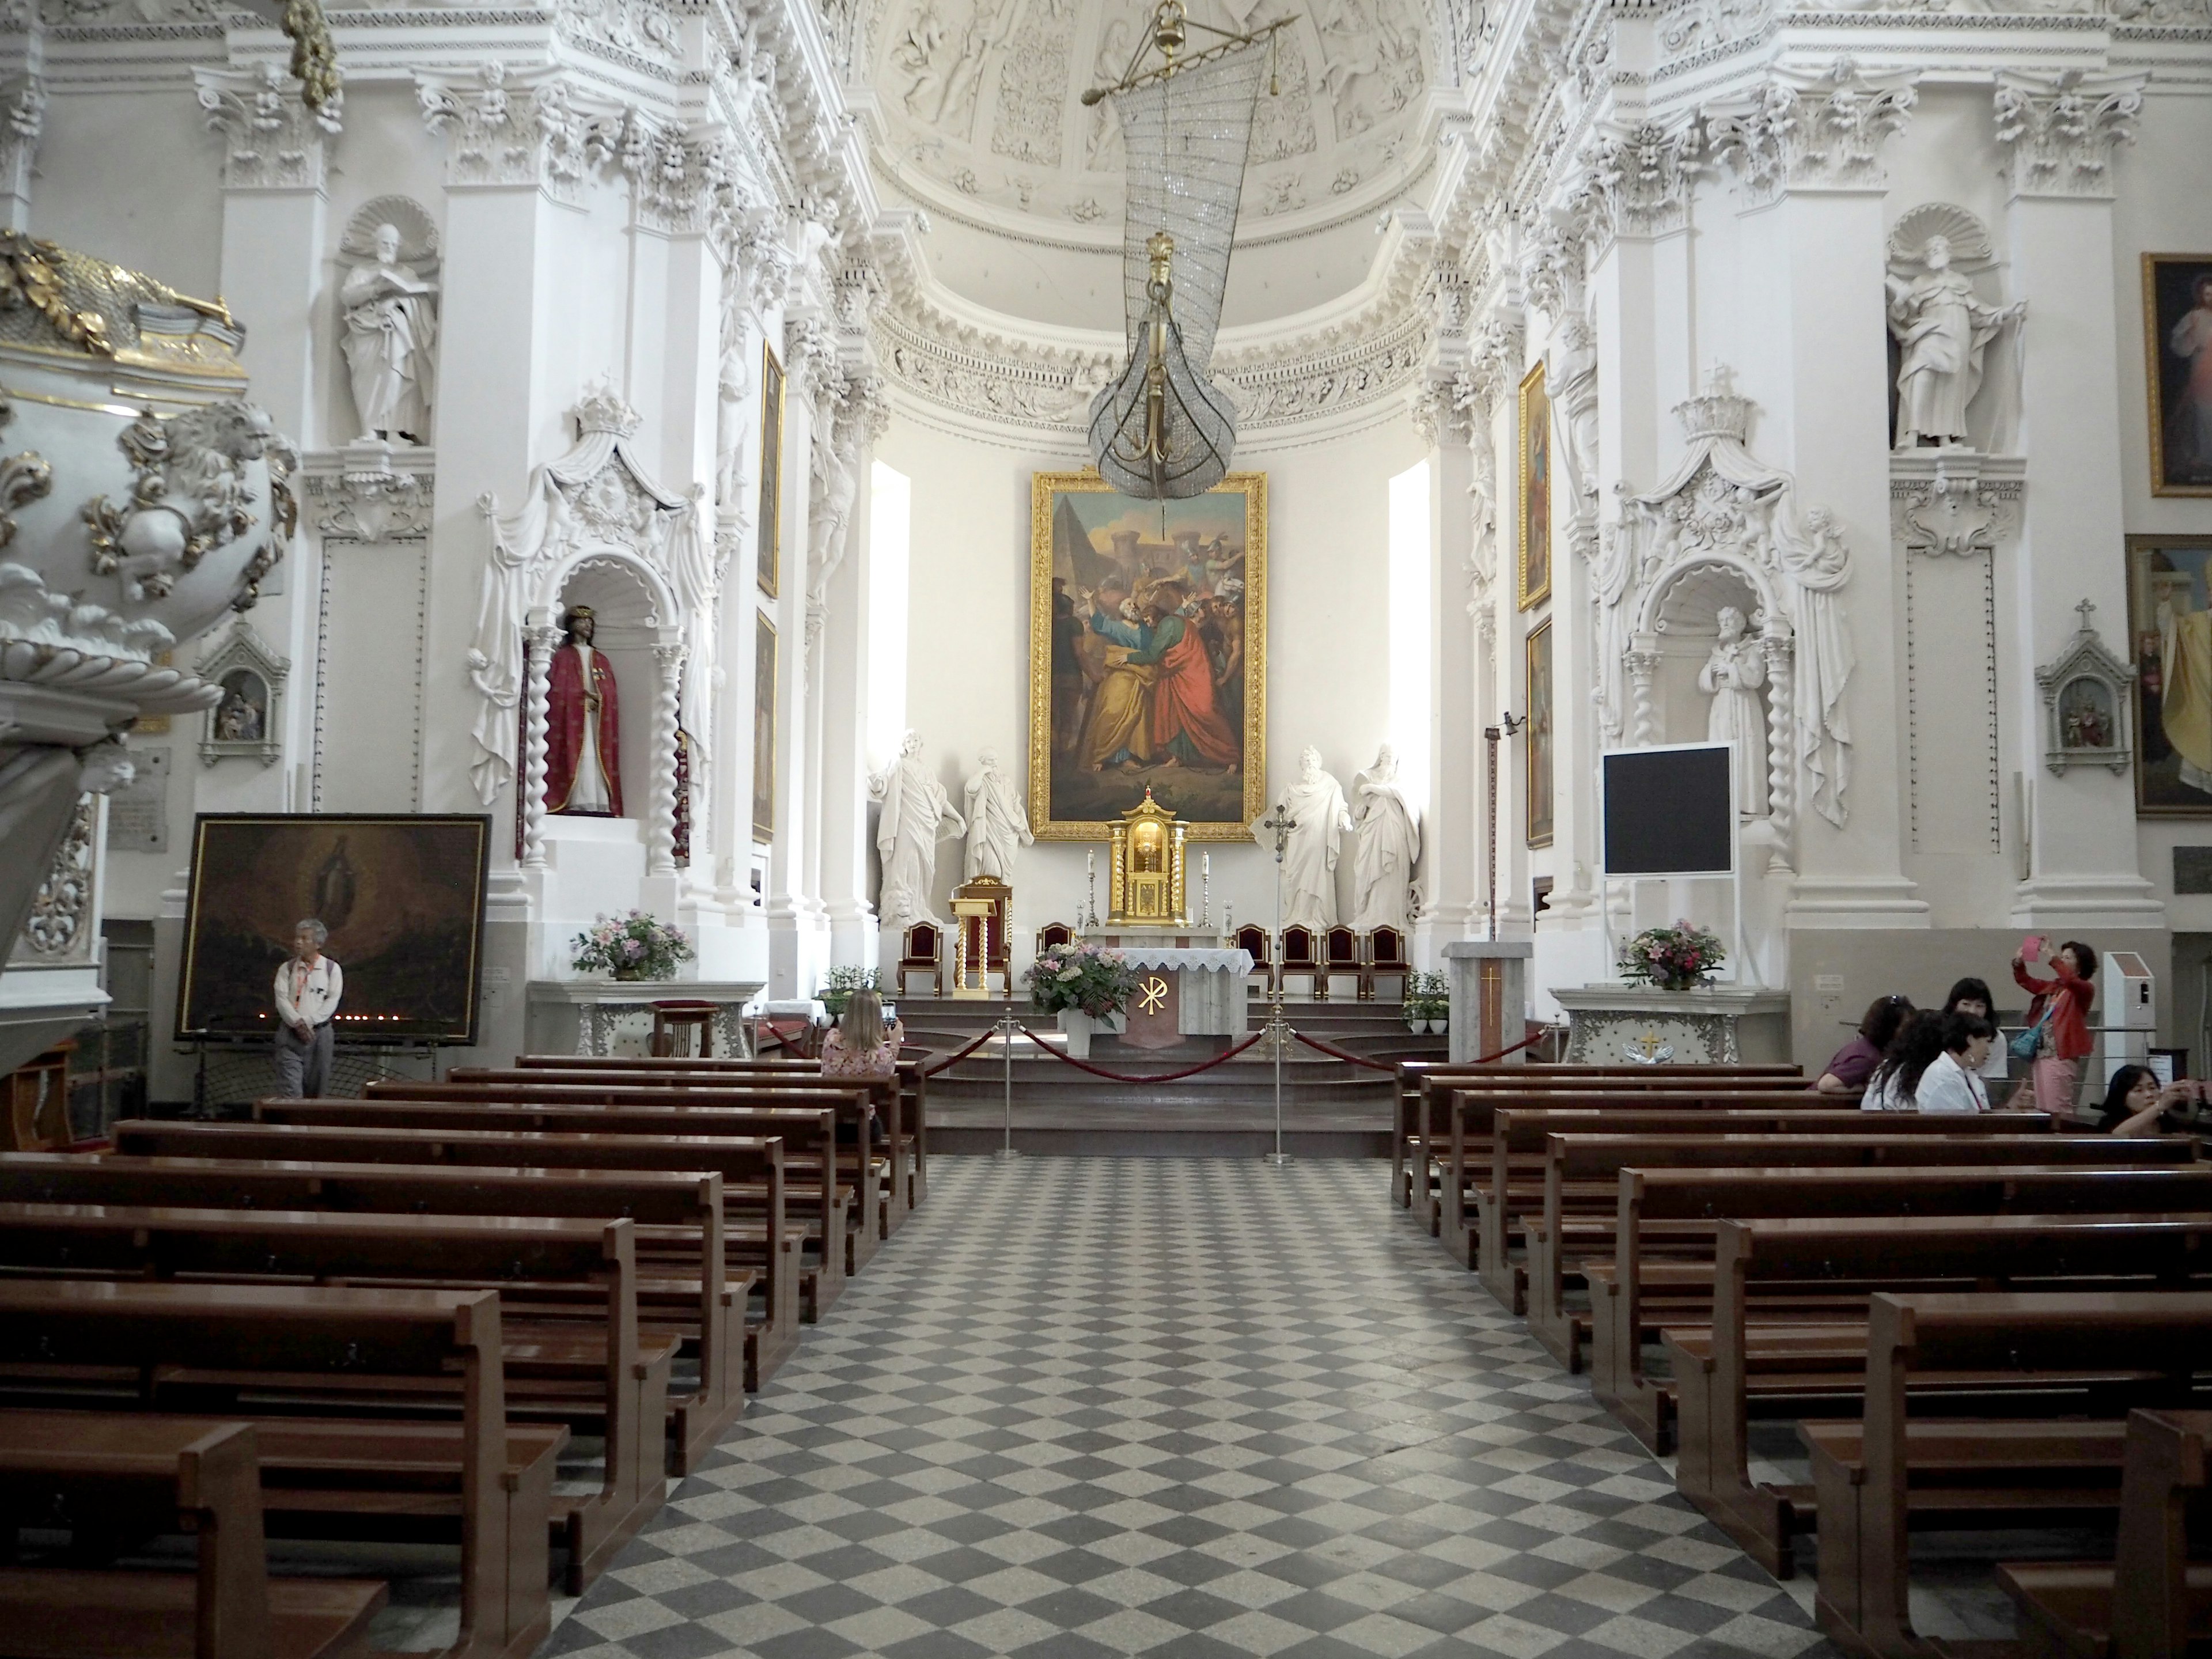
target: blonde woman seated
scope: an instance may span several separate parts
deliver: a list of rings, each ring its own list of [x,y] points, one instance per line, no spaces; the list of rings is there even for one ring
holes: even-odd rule
[[[895,1075],[903,1037],[902,1024],[896,1021],[886,1030],[883,1024],[881,1000],[877,991],[862,989],[853,993],[839,1021],[826,1036],[820,1056],[823,1075],[886,1079]]]
[[[1955,1013],[1947,1018],[1921,1014],[1903,1029],[1870,1079],[1862,1109],[1938,1113],[1980,1113],[1991,1109],[1980,1073],[1996,1034],[1988,1019],[1974,1014]]]

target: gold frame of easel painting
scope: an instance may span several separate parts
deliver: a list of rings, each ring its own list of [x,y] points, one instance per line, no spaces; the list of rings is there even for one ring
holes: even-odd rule
[[[1551,526],[1553,437],[1544,363],[1539,360],[1520,383],[1516,409],[1518,465],[1516,476],[1517,609],[1525,611],[1549,599],[1553,583]]]
[[[780,585],[782,471],[786,376],[774,349],[763,343],[763,400],[757,568],[757,584],[762,592],[771,598],[778,596]]]

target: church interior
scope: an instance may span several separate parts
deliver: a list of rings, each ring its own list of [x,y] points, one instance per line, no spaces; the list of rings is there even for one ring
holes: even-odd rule
[[[2212,140],[2212,0],[9,0],[0,47],[0,1653],[27,1659],[2182,1659],[2212,1641],[2212,195],[2172,196]]]

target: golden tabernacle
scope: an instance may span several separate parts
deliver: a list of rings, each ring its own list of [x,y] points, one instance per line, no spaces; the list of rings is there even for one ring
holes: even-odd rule
[[[1109,927],[1188,927],[1192,925],[1187,899],[1185,847],[1187,827],[1173,812],[1158,805],[1148,786],[1142,803],[1125,812],[1111,830],[1109,907]]]

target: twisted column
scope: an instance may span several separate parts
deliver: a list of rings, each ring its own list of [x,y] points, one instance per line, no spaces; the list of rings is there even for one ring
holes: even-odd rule
[[[1646,745],[1657,740],[1656,717],[1653,690],[1654,678],[1660,662],[1660,653],[1655,649],[1638,647],[1624,653],[1624,662],[1630,673],[1632,688],[1631,741],[1633,745]]]
[[[1775,856],[1785,864],[1790,861],[1790,839],[1794,827],[1795,782],[1797,775],[1794,749],[1794,641],[1785,635],[1769,634],[1762,641],[1769,692],[1768,726],[1768,807],[1770,822],[1777,838]]]
[[[525,629],[526,663],[522,767],[518,811],[521,830],[521,863],[527,867],[544,868],[546,862],[544,848],[550,659],[562,635],[557,627],[539,624]]]
[[[653,763],[648,838],[648,875],[666,875],[674,873],[675,750],[681,674],[685,653],[681,645],[658,645],[653,649],[659,672],[655,688],[653,722]]]

